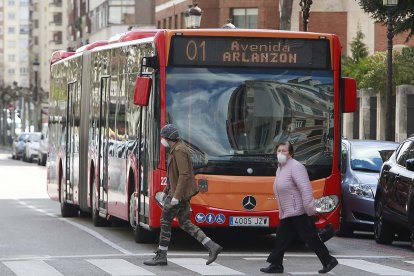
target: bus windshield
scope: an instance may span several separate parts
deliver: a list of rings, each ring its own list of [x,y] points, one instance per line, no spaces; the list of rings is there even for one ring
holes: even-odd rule
[[[333,74],[329,70],[266,69],[217,67],[209,68],[180,67],[168,67],[167,72],[166,91],[167,122],[174,123],[180,132],[180,136],[192,149],[194,166],[204,166],[233,163],[258,163],[273,167],[277,163],[274,151],[275,145],[280,142],[288,141],[294,144],[296,159],[306,165],[323,166],[327,176],[331,172],[332,155],[334,95],[333,90]],[[275,175],[273,170],[269,175]]]

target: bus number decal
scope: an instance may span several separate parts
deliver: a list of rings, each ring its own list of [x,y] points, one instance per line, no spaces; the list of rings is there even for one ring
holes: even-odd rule
[[[205,41],[200,42],[198,46],[197,47],[197,43],[193,40],[191,40],[187,43],[186,52],[187,58],[192,61],[199,57],[198,49],[202,50],[201,51],[202,61],[205,61],[205,52],[206,54],[205,45]]]
[[[162,186],[166,186],[167,184],[167,177],[161,177],[161,184]]]

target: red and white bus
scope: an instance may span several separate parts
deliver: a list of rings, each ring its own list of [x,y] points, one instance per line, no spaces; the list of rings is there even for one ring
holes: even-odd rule
[[[166,183],[166,151],[160,144],[160,128],[169,122],[178,128],[181,137],[191,149],[196,178],[200,191],[191,201],[191,220],[200,227],[257,227],[263,229],[276,228],[279,222],[278,209],[272,189],[277,163],[274,152],[275,143],[289,141],[294,144],[297,159],[305,165],[310,175],[318,208],[328,220],[321,218],[315,223],[321,228],[331,221],[337,229],[339,225],[341,189],[340,158],[342,113],[355,111],[356,103],[356,84],[354,80],[341,77],[341,46],[337,36],[330,34],[287,32],[267,30],[207,29],[187,30],[133,30],[106,41],[99,41],[83,47],[74,52],[57,51],[51,57],[51,79],[49,113],[49,143],[47,169],[48,173],[47,185],[50,198],[60,201],[62,216],[76,216],[79,211],[92,214],[93,223],[98,226],[115,217],[131,224],[136,242],[149,241],[152,231],[159,229],[162,204],[158,198]]]

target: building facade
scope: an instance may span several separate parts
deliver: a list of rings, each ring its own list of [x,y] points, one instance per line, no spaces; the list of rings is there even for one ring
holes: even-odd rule
[[[29,40],[29,0],[22,0],[20,1],[2,1],[3,7],[3,41],[2,70],[1,75],[4,82],[4,86],[11,86],[16,83],[22,87],[29,87],[29,60],[28,56]]]

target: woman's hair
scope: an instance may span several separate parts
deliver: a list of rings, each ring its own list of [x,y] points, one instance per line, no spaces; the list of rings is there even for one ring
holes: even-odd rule
[[[275,147],[275,152],[277,152],[278,147],[282,145],[286,146],[288,147],[288,151],[291,156],[294,157],[294,151],[293,146],[290,142],[286,141],[287,142],[282,142],[278,143]]]

